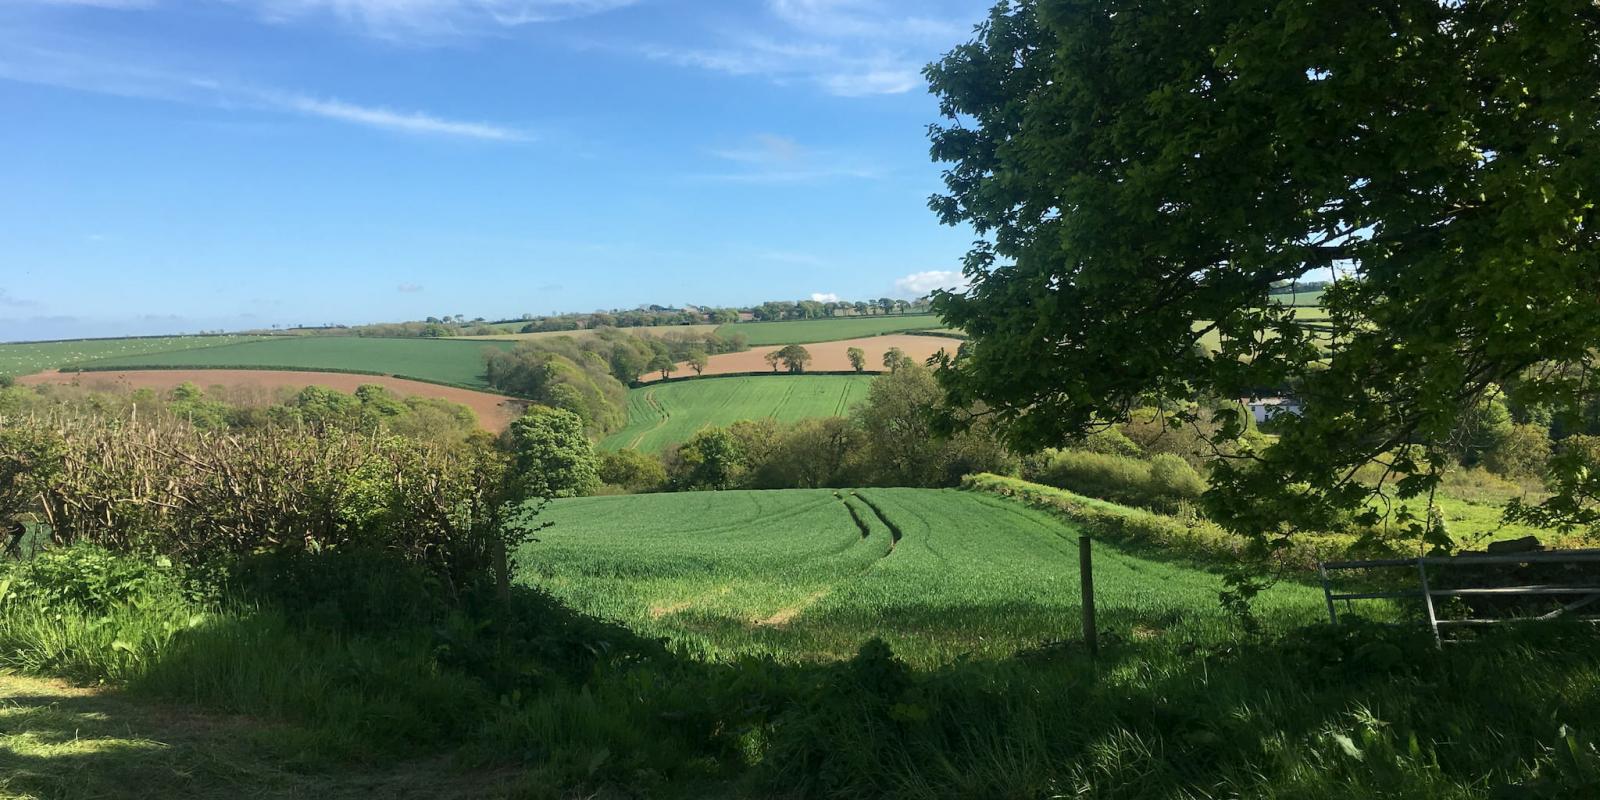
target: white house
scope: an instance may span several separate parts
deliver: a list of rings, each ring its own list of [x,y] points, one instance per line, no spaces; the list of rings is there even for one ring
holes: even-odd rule
[[[1248,407],[1256,424],[1263,423],[1279,414],[1286,413],[1297,415],[1301,414],[1301,405],[1297,399],[1285,397],[1265,397],[1263,398],[1247,398],[1240,401]]]

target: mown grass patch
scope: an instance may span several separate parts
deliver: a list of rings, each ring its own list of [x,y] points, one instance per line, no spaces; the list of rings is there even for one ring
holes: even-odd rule
[[[628,425],[600,442],[601,448],[613,450],[627,448],[656,452],[686,440],[703,427],[727,425],[740,420],[769,418],[785,422],[819,417],[842,416],[865,398],[873,376],[805,375],[772,375],[705,378],[631,388],[628,398]]]

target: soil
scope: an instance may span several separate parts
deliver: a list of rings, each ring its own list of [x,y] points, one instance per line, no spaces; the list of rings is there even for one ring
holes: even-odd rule
[[[350,393],[363,384],[379,384],[401,396],[416,395],[447,400],[467,406],[476,414],[480,425],[490,432],[500,433],[522,413],[523,402],[496,394],[385,376],[322,372],[259,370],[129,370],[131,371],[66,373],[52,371],[18,378],[17,383],[25,385],[56,384],[81,386],[93,390],[126,391],[146,388],[164,392],[186,382],[191,382],[209,391],[214,387],[222,387],[221,395],[235,402],[275,402],[284,393],[315,385]]]
[[[848,371],[852,369],[847,353],[850,347],[859,347],[865,352],[865,372],[883,372],[883,355],[891,348],[898,347],[917,363],[922,363],[942,349],[947,349],[953,354],[962,341],[958,339],[932,336],[894,334],[803,345],[813,358],[806,368],[808,372]],[[763,359],[767,353],[780,350],[783,346],[761,346],[742,352],[721,354],[709,357],[705,375],[771,371],[771,366]],[[678,366],[676,377],[693,376],[694,372],[686,362]],[[647,382],[661,379],[659,373],[649,373],[641,378]]]

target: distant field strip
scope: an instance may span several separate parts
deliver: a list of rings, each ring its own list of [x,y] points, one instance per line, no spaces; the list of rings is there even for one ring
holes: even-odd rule
[[[720,335],[744,334],[751,346],[816,343],[907,331],[939,329],[946,326],[939,317],[931,314],[913,314],[860,317],[844,317],[812,320],[736,323],[721,326],[716,329]]]
[[[89,339],[54,342],[0,344],[0,374],[18,376],[109,358],[143,357],[154,354],[196,350],[262,340],[261,336],[225,335],[221,336],[185,336],[114,339]]]
[[[93,369],[187,368],[198,369],[214,368],[358,371],[407,377],[476,389],[486,389],[484,351],[488,348],[510,348],[512,343],[492,341],[460,341],[448,339],[335,337],[323,336],[269,339],[193,350],[98,359],[81,365]]]
[[[524,333],[517,332],[527,323],[511,323],[491,326],[499,328],[505,333],[491,335],[479,335],[452,337],[456,339],[499,341],[517,341],[527,339],[535,340],[563,336],[579,339],[593,335],[594,329],[586,329]],[[621,330],[637,335],[661,337],[670,334],[692,334],[701,335],[716,330],[719,326],[712,324],[694,324],[688,325],[630,327]]]
[[[725,425],[739,420],[769,418],[785,421],[841,415],[865,399],[871,376],[774,375],[696,379],[642,387],[629,391],[627,427],[602,441],[602,449],[631,448],[654,452],[684,441],[706,425]]]
[[[1017,651],[1079,636],[1078,531],[1053,517],[1001,498],[953,490],[864,489],[703,492],[562,500],[549,505],[544,517],[555,524],[519,554],[526,580],[551,591],[580,610],[622,622],[649,636],[664,636],[697,654],[718,659],[758,653],[793,660],[848,658],[866,640],[881,636],[902,656],[922,664],[945,663],[963,657],[1006,658]],[[1147,636],[1193,637],[1229,625],[1218,603],[1219,576],[1205,571],[1138,558],[1097,542],[1095,560],[1098,606],[1104,630]],[[1312,619],[1321,611],[1321,593],[1306,586],[1278,584],[1257,600],[1257,612],[1275,621]],[[902,532],[896,542],[888,526]]]

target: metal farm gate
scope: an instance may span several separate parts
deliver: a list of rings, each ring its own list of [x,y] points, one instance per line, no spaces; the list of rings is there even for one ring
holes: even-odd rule
[[[1381,599],[1417,599],[1421,608],[1419,623],[1429,626],[1437,644],[1450,641],[1444,634],[1459,627],[1572,617],[1600,623],[1600,549],[1534,551],[1511,554],[1473,554],[1444,557],[1426,557],[1318,563],[1330,622],[1339,623],[1339,603],[1344,603],[1346,615],[1354,612],[1353,601]],[[1390,569],[1407,568],[1415,571],[1418,588],[1344,592],[1334,592],[1329,572]],[[1451,611],[1466,612],[1442,617],[1439,600],[1462,599]]]

